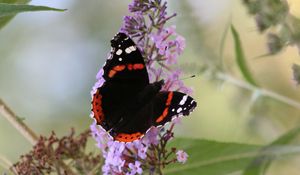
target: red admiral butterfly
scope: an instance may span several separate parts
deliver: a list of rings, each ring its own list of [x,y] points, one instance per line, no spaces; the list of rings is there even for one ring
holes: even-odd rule
[[[165,82],[162,80],[153,83],[149,83],[149,79],[145,63],[140,51],[132,40],[125,33],[118,33],[111,41],[111,53],[103,68],[103,73],[102,77],[105,81],[102,86],[97,89],[92,98],[92,114],[98,125],[100,125],[112,136],[114,140],[122,142],[131,142],[141,138],[151,126],[160,127],[179,115],[188,115],[196,106],[196,102],[189,96],[183,93],[174,91],[160,91]]]

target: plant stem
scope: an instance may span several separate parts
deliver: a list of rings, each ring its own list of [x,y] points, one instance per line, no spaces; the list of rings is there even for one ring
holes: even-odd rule
[[[12,162],[7,159],[7,158],[0,154],[0,165],[4,166],[2,167],[8,170],[12,165]]]
[[[38,139],[38,137],[36,133],[32,130],[21,120],[19,118],[1,99],[0,98],[0,114],[6,118],[23,136],[33,145],[34,145],[37,143]]]
[[[239,80],[227,74],[221,73],[217,73],[216,76],[218,79],[223,80],[230,83],[242,88],[255,92],[259,92],[260,95],[272,98],[286,104],[296,108],[299,109],[300,109],[300,103],[297,101],[289,98],[285,96],[279,94],[275,92],[262,88],[258,87],[244,81]]]
[[[103,163],[103,161],[102,161],[96,165],[89,173],[86,174],[89,175],[95,175],[98,171],[99,173],[99,170],[101,167]]]

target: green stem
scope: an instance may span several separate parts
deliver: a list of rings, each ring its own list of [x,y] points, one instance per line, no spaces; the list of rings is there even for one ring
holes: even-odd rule
[[[19,132],[20,133],[33,145],[34,145],[37,143],[38,139],[38,137],[36,133],[30,128],[21,120],[20,119],[5,103],[0,99],[0,114],[8,120]]]
[[[8,170],[11,166],[12,168],[12,164],[13,165],[11,161],[9,160],[4,156],[0,154],[0,165],[4,168]]]
[[[260,95],[263,96],[269,97],[296,108],[299,109],[300,109],[300,104],[298,101],[294,100],[282,95],[272,91],[262,88],[258,87],[244,81],[239,80],[227,74],[221,73],[217,73],[216,76],[218,79],[223,80],[226,82],[230,83],[242,88],[255,92],[259,92]]]

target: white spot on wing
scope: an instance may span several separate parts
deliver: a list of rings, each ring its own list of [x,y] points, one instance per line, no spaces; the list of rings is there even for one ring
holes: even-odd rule
[[[188,97],[186,94],[184,97],[183,95],[183,97],[179,104],[182,105],[184,105]]]
[[[122,58],[117,59],[120,61],[122,61]]]
[[[136,46],[130,46],[129,48],[131,51],[132,52],[136,50]]]
[[[117,49],[119,50],[115,53],[118,55],[121,55],[122,54],[122,50],[121,49]]]
[[[125,51],[127,54],[131,53],[131,49],[129,47],[125,49]]]
[[[172,111],[173,112],[176,110],[173,108]]]
[[[177,109],[177,113],[179,113],[183,110],[182,109],[181,107]]]

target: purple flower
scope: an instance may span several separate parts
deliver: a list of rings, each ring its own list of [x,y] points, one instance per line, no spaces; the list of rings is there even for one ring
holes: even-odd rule
[[[151,9],[151,8],[155,8],[155,4],[154,1],[150,0],[133,0],[133,1],[128,7],[130,8],[128,8],[130,12],[145,12]]]
[[[97,80],[102,79],[103,79],[104,70],[101,68],[97,74],[96,77]]]
[[[104,164],[102,167],[102,171],[103,175],[109,175],[111,171],[111,169],[109,165],[108,164]]]
[[[133,38],[138,37],[138,40],[137,45],[139,48],[143,48],[144,44],[145,35],[147,30],[147,27],[145,23],[145,19],[142,13],[138,12],[137,12],[132,16],[126,16],[124,17],[122,26],[120,30],[120,32],[126,33],[128,35]]]
[[[107,147],[107,143],[109,139],[110,141],[110,139],[105,130],[101,127],[97,125],[95,121],[94,121],[92,125],[90,127],[92,135],[96,141],[97,143],[97,147],[101,149],[104,154],[105,154]]]
[[[138,156],[142,159],[146,159],[147,155],[146,152],[147,154],[148,146],[144,146],[142,143],[141,145],[138,149]]]
[[[126,175],[129,175],[142,174],[143,171],[141,167],[140,168],[141,164],[139,161],[135,161],[135,164],[131,163],[128,164],[130,165],[128,165],[130,169],[130,172],[126,173]]]
[[[150,37],[152,41],[155,45],[158,50],[158,54],[162,57],[166,59],[166,63],[169,65],[178,63],[177,62],[177,59],[180,54],[182,54],[183,51],[185,47],[185,39],[181,36],[176,33],[176,27],[174,26],[172,26],[165,29],[160,30],[159,32],[155,34],[151,34]]]
[[[176,49],[178,54],[182,54],[183,51],[186,45],[185,44],[185,38],[179,35],[176,37],[175,44],[176,42]]]
[[[104,72],[102,68],[101,68],[97,74],[96,77],[97,81],[96,82],[92,88],[91,92],[90,93],[92,98],[93,96],[96,92],[98,88],[102,86],[105,81],[105,79],[103,77]]]
[[[171,67],[177,63],[178,57],[182,54],[185,47],[185,39],[176,32],[176,26],[164,27],[167,21],[177,14],[167,17],[167,2],[162,0],[133,0],[129,7],[130,15],[124,17],[123,23],[120,31],[130,36],[135,42],[140,49],[144,57],[151,82],[158,81],[164,78],[165,84],[161,90],[171,91],[172,90],[184,92],[190,92],[190,89],[186,87],[180,79],[182,72]],[[175,124],[177,124],[179,119],[175,119],[169,130],[155,128],[150,128],[143,138],[127,144],[113,141],[112,137],[100,126],[97,126],[95,121],[91,126],[92,136],[94,137],[105,159],[102,169],[103,174],[125,174],[127,175],[142,174],[142,163],[147,165],[151,172],[155,172],[157,168],[162,168],[157,165],[158,156],[157,151],[168,152],[167,150],[163,150],[157,149],[161,143],[168,142],[174,135],[172,130]],[[103,71],[101,68],[96,77],[97,81],[91,90],[91,95],[95,94],[98,88],[102,86],[105,81],[103,77]],[[187,154],[181,150],[176,153],[178,162],[184,163],[187,158]],[[170,162],[170,160],[161,160],[162,163]],[[93,111],[90,116],[93,117]]]
[[[187,161],[187,157],[188,157],[187,153],[181,150],[178,150],[176,154],[177,156],[177,161],[181,163],[185,163]]]
[[[172,122],[172,123],[177,124],[181,124],[181,118],[179,117],[175,117]]]
[[[156,127],[151,127],[149,131],[148,131],[143,139],[143,142],[147,145],[154,144],[152,145],[157,145],[159,141],[158,140],[159,129]]]
[[[122,159],[123,152],[125,148],[125,144],[123,143],[111,141],[107,143],[108,152],[105,154],[102,155],[106,158],[105,161],[105,166],[110,166],[111,169],[116,172],[122,172],[122,169],[125,163],[125,160]]]

